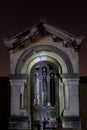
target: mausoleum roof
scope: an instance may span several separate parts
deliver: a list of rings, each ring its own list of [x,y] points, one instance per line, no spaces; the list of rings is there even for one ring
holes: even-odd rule
[[[36,24],[30,28],[29,28],[25,30],[20,33],[19,33],[16,35],[15,35],[9,39],[4,39],[4,43],[9,50],[14,49],[19,46],[25,44],[25,41],[29,39],[34,42],[36,37],[39,35],[44,35],[49,34],[51,35],[53,40],[56,42],[58,38],[59,39],[63,40],[65,47],[70,46],[71,46],[77,49],[79,48],[82,41],[84,37],[82,36],[76,36],[60,28],[53,25],[47,23],[46,20],[43,19],[41,20]]]

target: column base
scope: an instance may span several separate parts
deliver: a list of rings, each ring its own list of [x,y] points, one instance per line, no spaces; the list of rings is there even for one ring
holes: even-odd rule
[[[11,116],[9,119],[9,127],[8,125],[9,128],[7,129],[12,130],[16,130],[20,129],[21,130],[26,130],[24,129],[29,130],[30,128],[29,129],[30,125],[30,120],[28,116],[18,116],[14,115],[16,116]]]
[[[62,122],[62,128],[72,128],[81,129],[81,118],[77,116],[66,116],[61,118]]]

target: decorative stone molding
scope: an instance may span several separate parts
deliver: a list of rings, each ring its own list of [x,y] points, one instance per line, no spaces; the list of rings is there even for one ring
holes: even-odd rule
[[[26,82],[26,80],[22,79],[24,80],[19,79],[15,79],[13,80],[14,79],[10,80],[10,84],[12,87],[15,86],[20,86],[21,87],[22,85],[23,87]]]

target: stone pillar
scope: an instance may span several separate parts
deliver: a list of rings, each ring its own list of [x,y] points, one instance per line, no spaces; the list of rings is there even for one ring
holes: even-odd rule
[[[69,88],[70,100],[70,109],[71,115],[75,116],[79,116],[79,98],[78,91],[79,79],[77,78],[73,78],[75,79],[68,79],[69,84]]]
[[[14,115],[19,115],[23,114],[20,108],[20,106],[23,107],[24,107],[23,99],[24,101],[23,96],[24,89],[26,82],[26,76],[25,78],[22,76],[17,76],[15,75],[10,77],[11,92],[11,116]],[[20,101],[20,94],[22,96]]]
[[[24,108],[24,104],[23,99],[24,101],[23,97],[24,99],[23,95],[24,97],[24,90],[26,82],[27,78],[26,80],[26,75],[11,75],[10,77],[11,93],[11,113],[9,119],[9,129],[15,130],[18,129],[16,130],[20,129],[24,129],[28,130],[31,126],[30,124],[31,120],[27,113],[26,109]],[[21,101],[20,99],[21,96]]]
[[[64,93],[65,95],[64,94],[65,101],[63,114],[62,123],[62,127],[67,128],[67,127],[70,128],[81,128],[81,121],[79,113],[79,98],[78,91],[79,79],[79,75],[75,73],[71,74],[66,74],[62,75],[62,77],[64,85],[64,91],[65,89]]]
[[[70,101],[69,92],[69,88],[68,84],[67,79],[63,79],[64,87],[64,110],[63,115],[66,116],[70,115]]]
[[[47,76],[47,89],[48,93],[47,98],[47,106],[50,106],[51,105],[50,100],[50,76]]]
[[[77,78],[72,78],[74,79],[69,78],[67,79],[63,79],[65,91],[65,101],[64,114],[63,112],[64,116],[79,116],[79,101],[78,98],[79,100],[78,89],[78,85],[79,79]]]
[[[21,114],[20,107],[20,93],[21,95],[22,87],[23,89],[26,82],[26,79],[10,79],[11,89],[11,116],[14,115],[20,115]]]

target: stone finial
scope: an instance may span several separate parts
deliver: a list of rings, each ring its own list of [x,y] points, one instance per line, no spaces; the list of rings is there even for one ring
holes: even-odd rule
[[[44,23],[48,22],[47,21],[47,18],[43,16],[41,18],[40,16],[39,22]]]

